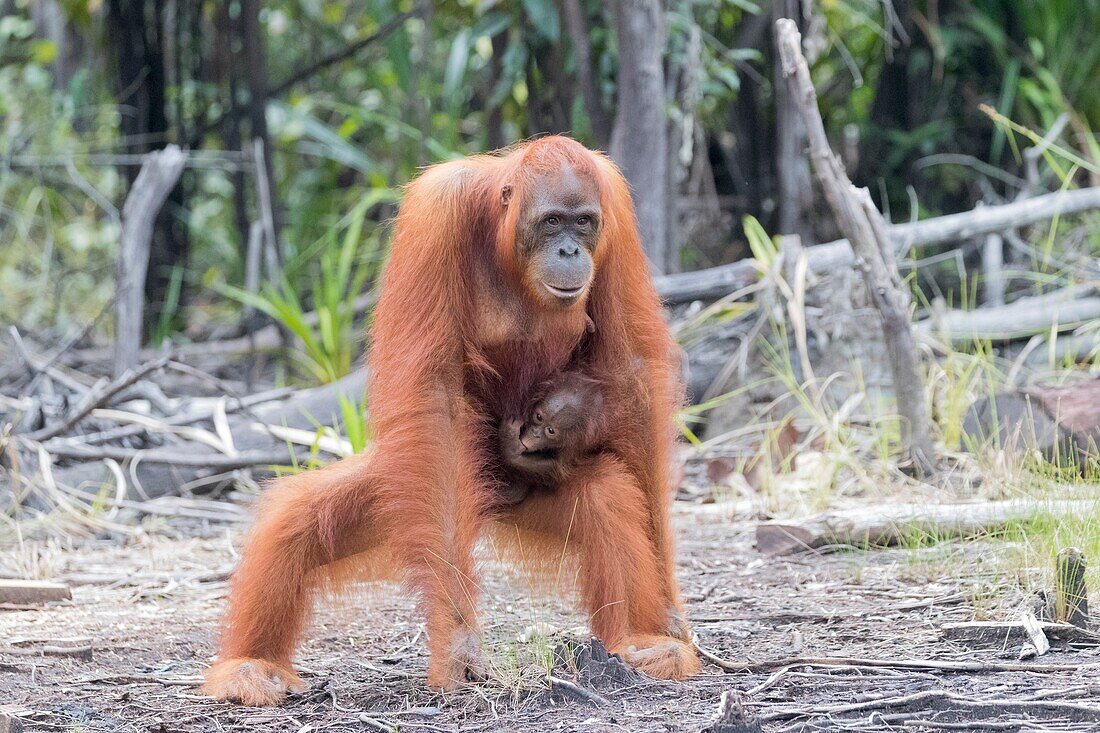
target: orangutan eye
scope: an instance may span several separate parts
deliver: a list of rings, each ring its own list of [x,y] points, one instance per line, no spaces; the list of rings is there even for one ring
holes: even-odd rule
[[[590,221],[590,217],[586,216],[579,216],[576,221],[577,225],[583,227],[588,225]]]
[[[547,427],[546,430],[547,435],[552,436],[556,435],[556,430],[552,427]]]
[[[534,421],[537,423],[541,423],[543,419],[543,417],[542,413],[537,411],[534,416]]]
[[[553,215],[546,218],[546,223],[550,226],[555,227],[559,225],[560,221],[559,217]]]

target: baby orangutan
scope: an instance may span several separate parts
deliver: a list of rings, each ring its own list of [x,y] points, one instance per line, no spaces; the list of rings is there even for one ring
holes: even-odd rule
[[[537,484],[549,486],[562,479],[584,456],[596,449],[603,433],[603,397],[597,381],[579,372],[568,372],[551,380],[522,418],[503,421],[499,429],[500,450],[507,481],[500,494],[501,502],[509,505],[521,502]]]

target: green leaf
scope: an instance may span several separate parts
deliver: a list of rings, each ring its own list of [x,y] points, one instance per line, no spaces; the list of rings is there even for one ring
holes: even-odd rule
[[[767,268],[773,264],[778,253],[778,247],[760,223],[754,216],[746,215],[743,219],[744,232],[754,258],[762,267]]]
[[[58,57],[58,45],[52,41],[40,40],[31,44],[31,57],[34,62],[44,65],[51,63]]]
[[[366,174],[372,167],[372,162],[360,147],[350,142],[328,126],[307,112],[302,105],[290,105],[277,101],[268,101],[269,106],[273,106],[283,112],[288,122],[294,122],[298,124],[305,136],[311,138],[320,144],[320,151],[335,161]]]
[[[443,93],[446,98],[453,101],[465,74],[468,62],[470,47],[470,30],[466,28],[459,32],[454,38],[444,72]]]
[[[560,33],[560,28],[558,11],[555,3],[550,0],[523,0],[523,7],[531,24],[539,35],[552,43],[557,43]]]

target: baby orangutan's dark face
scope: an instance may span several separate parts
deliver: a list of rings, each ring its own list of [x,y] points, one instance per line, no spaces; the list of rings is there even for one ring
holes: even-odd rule
[[[546,395],[537,401],[522,418],[503,420],[499,428],[500,454],[505,465],[529,475],[550,478],[561,475],[577,458],[591,449],[592,427],[588,422],[602,410],[602,396],[598,383],[579,373],[567,373],[559,378]]]
[[[584,406],[582,402],[582,395],[571,391],[555,391],[537,404],[528,416],[520,432],[520,442],[524,445],[524,453],[541,453],[552,459],[566,441],[575,437],[574,431],[583,424]]]

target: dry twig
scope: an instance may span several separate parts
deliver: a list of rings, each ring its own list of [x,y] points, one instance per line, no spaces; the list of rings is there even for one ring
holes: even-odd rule
[[[552,675],[547,675],[547,679],[553,689],[563,690],[572,695],[601,706],[609,705],[609,701],[593,691],[576,684],[568,680]]]

